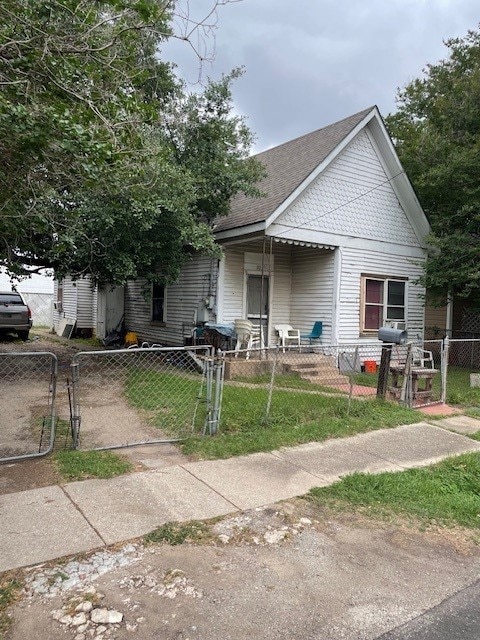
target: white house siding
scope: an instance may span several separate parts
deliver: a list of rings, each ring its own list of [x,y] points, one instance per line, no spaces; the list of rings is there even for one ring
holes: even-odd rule
[[[269,230],[271,234],[303,240],[326,243],[336,246],[360,246],[361,241],[366,249],[376,246],[378,242],[396,244],[401,252],[410,252],[412,247],[420,247],[420,242],[392,187],[395,178],[387,176],[370,136],[366,130],[362,130],[346,148],[275,222]]]
[[[332,316],[334,289],[334,251],[325,249],[318,249],[294,247],[292,251],[292,279],[290,320],[292,325],[304,332],[311,331],[314,322],[319,320],[323,322],[323,341],[328,343],[331,339],[332,331]]]
[[[361,274],[371,274],[392,277],[408,278],[407,291],[407,318],[406,325],[409,337],[414,340],[423,336],[424,318],[424,301],[421,297],[424,293],[424,288],[414,282],[422,273],[422,266],[395,253],[395,248],[393,245],[391,251],[387,253],[352,249],[342,249],[342,257],[340,295],[339,338],[341,342],[365,341],[365,337],[360,337],[360,310]],[[418,256],[415,261],[419,261]]]
[[[61,309],[55,309],[53,313],[53,322],[55,330],[58,330],[59,323],[62,318],[68,318],[76,321],[76,329],[94,329],[94,311],[93,307],[94,291],[90,278],[85,278],[74,280],[68,276],[63,279],[63,296]],[[54,302],[58,301],[58,280],[54,281]]]
[[[95,325],[94,312],[94,302],[95,290],[90,279],[88,278],[83,278],[78,280],[74,283],[77,289],[77,322],[76,329],[93,329]]]
[[[245,254],[255,254],[262,255],[264,248],[263,242],[246,243],[225,248],[225,259],[222,322],[232,322],[237,318],[246,318],[246,276],[247,272],[260,275],[262,272],[260,259],[256,268],[246,269],[245,260]],[[270,344],[274,338],[274,325],[284,323],[290,323],[290,300],[292,283],[291,278],[291,247],[286,245],[274,246],[272,251],[273,259],[273,267],[270,280],[270,309],[269,326]],[[265,262],[270,258],[270,242],[265,244]],[[263,271],[268,276],[268,268]]]
[[[223,306],[223,313],[222,322],[232,322],[237,318],[243,318],[245,314],[244,309],[244,255],[245,251],[254,252],[261,252],[261,245],[237,245],[234,247],[225,248]]]
[[[63,279],[63,295],[61,307],[54,310],[53,315],[54,327],[57,332],[58,330],[60,319],[67,317],[76,320],[77,318],[77,287],[73,285],[72,279],[68,277]],[[58,280],[55,280],[54,287],[54,302],[58,301]]]
[[[199,308],[210,295],[215,299],[218,276],[218,260],[207,257],[196,257],[183,267],[177,282],[167,287],[166,292],[166,321],[164,325],[151,322],[151,302],[144,294],[145,281],[141,279],[129,282],[125,289],[125,321],[127,329],[137,333],[140,340],[168,345],[183,345],[185,337],[193,325],[196,314]],[[210,320],[215,320],[214,308],[209,311]]]

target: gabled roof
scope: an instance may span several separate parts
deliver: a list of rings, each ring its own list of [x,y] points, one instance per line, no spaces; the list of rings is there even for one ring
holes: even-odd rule
[[[259,190],[266,195],[258,199],[240,194],[232,200],[231,211],[227,217],[219,219],[215,229],[216,233],[265,221],[308,177],[364,119],[375,107],[369,108],[323,128],[289,141],[255,156],[265,167],[267,176],[258,184]]]

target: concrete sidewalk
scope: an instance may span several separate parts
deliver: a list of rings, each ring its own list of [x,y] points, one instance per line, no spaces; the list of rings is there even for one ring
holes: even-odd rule
[[[480,450],[480,443],[461,434],[480,430],[480,421],[462,417],[443,419],[438,427],[425,422],[338,439],[223,460],[195,462],[126,475],[108,480],[87,480],[0,496],[0,571],[31,565],[142,536],[165,522],[205,519],[267,504],[305,494],[313,487],[331,484],[342,476],[357,471],[371,472],[400,471],[407,468],[427,465],[453,455]]]

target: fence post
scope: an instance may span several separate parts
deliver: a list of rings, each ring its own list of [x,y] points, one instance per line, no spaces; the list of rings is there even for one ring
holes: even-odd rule
[[[277,345],[276,348],[273,362],[272,366],[272,370],[269,388],[267,403],[265,415],[265,420],[268,419],[270,413],[272,398],[274,383],[275,377],[275,373],[279,350],[279,345]]]
[[[449,359],[450,339],[448,335],[444,339],[441,352],[441,402],[444,403],[446,402],[447,388],[447,380]]]
[[[213,408],[212,404],[213,386],[213,354],[211,350],[210,350],[207,357],[205,361],[205,365],[206,395],[205,399],[206,409],[206,416],[204,429],[204,433],[210,432],[211,426]]]
[[[412,386],[412,371],[411,373],[413,356],[412,351],[412,343],[407,343],[407,349],[403,381],[400,396],[400,402],[405,406],[411,408],[413,407]]]
[[[380,365],[378,377],[377,390],[376,395],[377,399],[385,399],[386,395],[391,357],[392,349],[392,344],[388,344],[384,343],[382,347]]]
[[[214,400],[210,425],[210,435],[215,435],[218,430],[218,426],[222,393],[222,371],[223,365],[222,352],[219,350],[217,355],[214,358],[215,388]]]
[[[71,383],[72,395],[72,400],[70,409],[71,417],[72,441],[72,445],[73,449],[77,449],[79,444],[80,420],[81,422],[79,399],[79,389],[78,387],[80,378],[79,375],[79,363],[74,361],[73,361],[71,365],[72,385]]]

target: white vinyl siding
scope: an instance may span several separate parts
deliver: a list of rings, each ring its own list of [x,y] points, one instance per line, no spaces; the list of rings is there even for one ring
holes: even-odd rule
[[[127,329],[137,333],[140,340],[168,345],[182,345],[189,329],[193,324],[198,308],[209,295],[215,297],[218,277],[218,260],[205,257],[196,257],[184,266],[177,281],[166,288],[166,310],[165,327],[151,322],[151,299],[145,295],[145,281],[140,279],[128,282],[125,291],[125,320]],[[215,320],[214,309],[209,314],[211,320]],[[149,293],[151,289],[147,284],[146,289]]]
[[[58,324],[62,318],[67,318],[76,320],[76,329],[93,329],[95,325],[95,291],[92,285],[90,278],[85,278],[74,280],[67,276],[62,281],[63,287],[62,306],[62,310],[56,309],[53,313],[53,320],[55,329],[58,329]],[[58,301],[58,280],[54,281],[54,301]]]
[[[270,313],[269,317],[270,337],[270,344],[275,342],[275,324],[290,324],[304,332],[310,331],[315,320],[322,320],[327,338],[331,335],[334,271],[334,252],[330,250],[299,247],[283,245],[273,245],[273,270],[270,280]],[[257,253],[260,257],[263,247],[261,242],[225,248],[225,291],[223,321],[232,322],[237,318],[246,317],[245,301],[246,297],[245,286],[246,281],[245,254]]]
[[[407,310],[406,327],[410,338],[414,339],[423,336],[424,317],[423,286],[414,283],[422,273],[422,266],[394,253],[388,253],[343,249],[340,292],[339,339],[343,342],[364,339],[361,335],[361,320],[360,316],[361,304],[361,283],[363,274],[383,274],[387,277],[407,279],[406,286],[406,302]],[[378,340],[376,334],[372,339]]]
[[[223,303],[223,322],[233,322],[236,318],[246,318],[246,279],[247,273],[261,275],[261,258],[263,250],[263,242],[257,242],[225,248],[224,296]],[[291,268],[291,248],[286,245],[272,247],[273,269],[271,273],[265,267],[264,275],[270,275],[269,344],[274,340],[274,324],[290,323]],[[260,258],[249,268],[245,262],[245,254],[256,254]],[[269,259],[270,251],[270,243],[266,243],[265,257]]]
[[[310,332],[314,322],[319,320],[323,322],[323,341],[328,343],[331,339],[333,299],[334,295],[334,251],[328,250],[300,248],[295,247],[292,252],[292,283],[290,324],[304,333]]]
[[[95,323],[94,320],[94,289],[89,278],[76,280],[75,282],[77,293],[77,329],[93,329]]]

